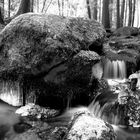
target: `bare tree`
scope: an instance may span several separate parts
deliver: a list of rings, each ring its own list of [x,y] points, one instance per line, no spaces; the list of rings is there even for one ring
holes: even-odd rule
[[[31,12],[31,6],[30,8],[31,4],[31,0],[21,0],[18,10],[15,15],[9,18],[7,18],[6,17],[5,22],[8,23],[14,18],[22,14],[26,13]]]
[[[45,14],[46,13],[50,6],[52,2],[52,0],[50,0],[50,1],[45,10]]]
[[[91,13],[90,4],[89,0],[86,0],[87,6],[87,10],[89,19],[91,19]]]
[[[124,24],[126,27],[127,23],[127,18],[128,6],[128,1],[126,0],[125,9],[125,22]]]
[[[3,16],[1,10],[1,6],[0,8],[0,22],[1,24],[5,24],[3,18]]]
[[[122,0],[121,13],[121,20],[120,18],[121,22],[120,20],[120,25],[122,28],[124,21],[124,16],[125,4],[125,0]]]
[[[2,4],[3,4],[2,8],[4,9],[4,0],[1,0]]]
[[[137,8],[137,26],[139,26],[139,12],[140,12],[139,8]],[[137,7],[139,4],[139,0],[137,0]]]
[[[21,0],[20,5],[17,12],[14,17],[24,13],[30,12],[31,0]]]
[[[30,11],[28,12],[33,12],[34,2],[34,0],[30,0]]]
[[[103,0],[103,4],[102,17],[102,24],[103,24],[105,28],[110,28],[110,22],[109,18],[110,20],[109,15],[109,0]]]
[[[37,12],[39,12],[39,0],[36,1],[37,7]]]
[[[46,0],[43,1],[43,6],[41,12],[43,12],[46,4]]]
[[[102,4],[103,6],[102,0],[99,0],[99,6],[100,4],[99,11],[99,22],[102,22]]]
[[[11,2],[12,1],[8,0],[8,17],[10,17],[10,9],[11,5],[10,7]]]
[[[132,22],[132,0],[129,0],[129,13],[128,22],[128,26],[131,26]]]
[[[67,14],[66,14],[68,17],[69,13],[69,7],[70,3],[69,5],[69,0],[65,0],[67,1]]]
[[[58,3],[59,15],[61,15],[61,9],[60,0],[58,0]]]
[[[62,16],[64,16],[64,0],[62,0]]]
[[[134,24],[135,13],[136,1],[137,0],[133,0],[133,6],[132,19],[132,27]]]
[[[0,23],[3,24],[4,24],[4,0],[0,0]]]
[[[116,4],[117,8],[117,15],[116,28],[119,28],[120,26],[120,0],[117,0],[117,6]]]
[[[98,15],[97,6],[97,0],[94,0],[94,4],[93,13],[93,17],[96,21],[97,19],[97,13]]]

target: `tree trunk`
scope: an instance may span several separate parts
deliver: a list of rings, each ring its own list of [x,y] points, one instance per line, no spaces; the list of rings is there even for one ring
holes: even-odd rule
[[[28,12],[33,12],[34,2],[34,0],[30,0],[30,11]]]
[[[125,22],[124,24],[126,27],[127,23],[127,16],[128,6],[127,8],[128,1],[126,0],[125,9]]]
[[[67,13],[66,16],[67,14],[67,18],[69,14],[69,0],[65,0],[67,1],[67,7],[66,5],[67,11],[66,9]]]
[[[37,0],[37,12],[39,12],[39,0]]]
[[[124,24],[124,14],[125,4],[125,0],[122,1],[121,12],[121,17],[120,26],[122,27]]]
[[[22,14],[26,13],[31,12],[31,7],[30,9],[31,5],[31,2],[32,4],[31,0],[21,0],[20,5],[17,12],[12,18],[14,18]]]
[[[97,0],[94,0],[94,6],[93,13],[93,17],[96,21],[97,19],[97,13],[98,15],[97,6]]]
[[[3,16],[1,10],[1,6],[0,8],[0,22],[1,24],[5,24],[3,18]]]
[[[132,20],[132,28],[134,24],[135,14],[135,10],[136,4],[136,0],[133,0],[133,7]]]
[[[89,0],[86,0],[87,6],[87,10],[89,19],[91,19],[91,12]]]
[[[100,4],[99,11],[99,22],[102,22],[102,11],[100,10],[102,10],[101,6],[102,4],[101,0],[99,0],[99,6]]]
[[[139,12],[140,12],[139,8],[137,8],[137,28],[139,25]],[[139,1],[137,0],[137,5],[139,5]]]
[[[114,12],[113,7],[113,0],[110,0],[110,4],[111,6],[109,8],[109,12],[110,24],[111,25],[113,25],[113,21],[114,23],[113,18],[113,10]],[[111,27],[112,27],[113,26],[111,26]]]
[[[46,0],[43,1],[43,6],[41,12],[43,12],[46,4]]]
[[[31,0],[21,0],[20,5],[16,14],[12,17],[5,19],[5,22],[8,23],[13,19],[18,16],[25,13],[31,12],[31,6],[30,8],[31,4]]]
[[[45,13],[47,13],[47,11],[49,8],[52,2],[52,0],[51,0],[45,10]]]
[[[21,2],[17,12],[15,16],[17,16],[24,13],[30,12],[30,10],[31,0],[21,0]]]
[[[4,0],[1,0],[0,13],[0,22],[1,24],[5,24],[4,19]]]
[[[64,0],[62,0],[62,16],[64,16]]]
[[[102,17],[102,24],[103,24],[105,28],[109,29],[110,28],[110,24],[109,11],[109,0],[103,0],[103,4]]]
[[[60,0],[58,0],[58,3],[59,15],[61,15],[61,9]]]
[[[129,13],[128,22],[128,26],[131,26],[132,22],[132,0],[129,0]]]
[[[3,11],[4,9],[4,0],[2,0],[3,6]]]
[[[116,28],[119,28],[120,26],[120,0],[117,0],[117,17]]]
[[[12,1],[8,0],[8,16],[10,19],[10,6],[11,2]]]

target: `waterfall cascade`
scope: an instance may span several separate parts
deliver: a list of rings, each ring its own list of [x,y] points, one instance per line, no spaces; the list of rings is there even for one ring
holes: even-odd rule
[[[1,99],[6,102],[10,104],[11,105],[16,106],[20,106],[22,103],[21,90],[18,82],[1,82],[0,85],[0,99]]]
[[[60,122],[66,124],[70,121],[72,116],[77,112],[87,110],[92,114],[93,114],[98,118],[102,119],[106,122],[110,123],[114,129],[114,132],[115,130],[117,136],[115,140],[136,140],[140,139],[140,137],[139,128],[134,128],[131,126],[127,126],[127,124],[121,122],[124,118],[123,109],[118,106],[118,104],[115,104],[118,99],[118,93],[114,94],[113,95],[114,92],[110,90],[107,90],[102,93],[98,94],[88,107],[84,107],[68,108],[61,116],[54,118],[53,122],[54,124],[54,119],[56,122],[58,126]],[[110,81],[109,85],[117,85],[118,83],[123,83],[126,77],[126,66],[124,61],[118,61],[120,60],[114,61],[107,60],[105,65],[104,66],[104,79],[105,77],[108,81],[109,80],[113,79],[114,84]],[[100,79],[102,75],[102,71],[100,63],[98,63],[93,67],[92,71],[95,77]],[[111,110],[112,106],[114,108]],[[124,105],[120,106],[123,107],[123,106]],[[118,81],[119,78],[119,82]],[[113,109],[113,113],[112,111]]]
[[[110,123],[113,127],[117,135],[117,136],[116,140],[125,140],[129,139],[133,140],[140,139],[140,133],[139,128],[131,127],[133,126],[128,126],[125,122],[123,110],[123,106],[119,106],[116,101],[117,101],[119,96],[128,96],[123,94],[127,94],[127,91],[126,93],[119,90],[119,92],[115,91],[116,92],[110,91],[104,91],[104,93],[102,93],[98,94],[89,106],[88,108],[95,116],[104,120],[105,121]],[[110,86],[111,87],[115,87],[119,88],[118,84],[121,84],[121,88],[122,86],[125,90],[126,83],[125,85],[126,79],[126,65],[124,61],[122,60],[114,60],[112,61],[108,59],[105,62],[103,70],[103,78],[105,78]],[[122,95],[118,94],[118,93],[122,92],[120,93],[124,95]],[[115,92],[117,93],[115,94],[114,94]]]
[[[114,60],[112,61],[108,59],[107,58],[106,63],[104,66],[104,78],[109,79],[125,79],[126,77],[126,65],[124,61],[122,60],[123,61],[117,60],[116,61]]]

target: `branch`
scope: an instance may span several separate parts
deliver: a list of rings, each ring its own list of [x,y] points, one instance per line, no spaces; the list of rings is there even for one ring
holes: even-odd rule
[[[46,0],[44,0],[43,5],[43,7],[41,11],[42,13],[44,9],[46,4]]]
[[[45,12],[46,13],[52,2],[52,0],[51,0],[46,9]]]

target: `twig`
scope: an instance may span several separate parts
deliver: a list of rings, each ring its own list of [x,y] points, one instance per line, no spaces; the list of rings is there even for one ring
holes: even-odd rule
[[[43,12],[44,9],[46,4],[46,0],[44,0],[43,3],[43,7],[41,12]]]
[[[46,13],[52,2],[52,0],[51,0],[46,9],[45,12]]]

